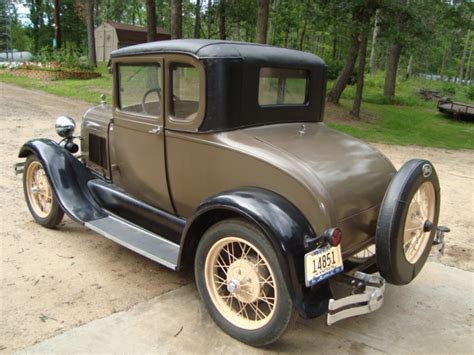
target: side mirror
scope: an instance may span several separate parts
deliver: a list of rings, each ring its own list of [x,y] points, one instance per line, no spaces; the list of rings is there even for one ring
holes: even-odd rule
[[[75,122],[72,118],[65,116],[61,116],[56,119],[55,124],[55,128],[58,135],[64,138],[72,138],[76,127],[76,123]]]

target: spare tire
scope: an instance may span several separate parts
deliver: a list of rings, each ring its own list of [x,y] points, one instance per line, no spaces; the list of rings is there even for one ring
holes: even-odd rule
[[[377,267],[382,277],[392,284],[400,285],[407,284],[413,280],[420,271],[428,258],[435,235],[438,222],[440,203],[440,189],[438,177],[432,164],[426,160],[414,159],[405,163],[392,180],[385,194],[379,214],[375,239]]]

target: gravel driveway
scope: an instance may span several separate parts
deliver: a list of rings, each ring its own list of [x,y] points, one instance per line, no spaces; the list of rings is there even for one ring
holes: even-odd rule
[[[104,317],[193,282],[191,272],[175,273],[106,239],[67,219],[63,221],[58,230],[43,229],[33,222],[24,201],[20,176],[15,176],[12,168],[14,163],[18,162],[17,153],[23,143],[32,137],[47,137],[56,139],[53,126],[55,116],[66,114],[79,120],[85,110],[90,106],[86,103],[20,88],[0,83],[0,153],[4,167],[0,174],[1,225],[1,262],[0,275],[1,289],[0,351],[10,352],[35,343],[95,319]],[[377,144],[376,146],[388,156],[397,167],[412,157],[426,158],[432,161],[438,170],[442,188],[442,203],[440,224],[448,225],[452,229],[444,257],[432,256],[431,260],[470,271],[474,270],[473,252],[474,242],[472,237],[474,208],[474,156],[472,151],[451,151],[425,148],[392,146]]]

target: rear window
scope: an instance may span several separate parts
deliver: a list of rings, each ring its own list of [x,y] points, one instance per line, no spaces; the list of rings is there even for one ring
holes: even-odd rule
[[[307,87],[309,74],[307,70],[297,69],[288,69],[264,67],[260,69],[259,88],[258,102],[260,106],[283,105],[301,105],[307,103]]]

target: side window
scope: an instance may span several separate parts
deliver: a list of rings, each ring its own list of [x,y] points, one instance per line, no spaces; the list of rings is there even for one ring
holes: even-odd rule
[[[279,105],[301,105],[306,103],[307,99],[307,91],[308,73],[306,70],[294,69],[287,69],[264,67],[260,69],[259,88],[259,92],[258,101],[260,106]]]
[[[161,101],[161,84],[160,65],[156,63],[144,64],[119,64],[119,106],[122,111],[149,116],[160,117]]]
[[[199,107],[200,87],[200,78],[198,69],[191,65],[185,64],[171,64],[171,71],[172,92],[171,101],[171,115],[173,119],[180,120],[184,120],[188,121],[193,119],[196,115]]]

